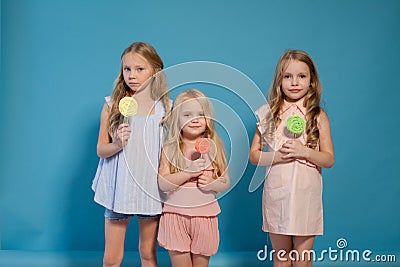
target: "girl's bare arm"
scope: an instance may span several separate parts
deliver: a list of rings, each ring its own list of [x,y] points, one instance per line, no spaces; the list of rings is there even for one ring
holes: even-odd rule
[[[288,162],[292,161],[294,159],[285,159],[283,158],[284,154],[282,152],[278,151],[263,151],[263,149],[261,139],[261,135],[260,130],[256,129],[251,146],[249,155],[249,159],[252,164],[260,166],[270,166],[274,164]]]
[[[119,140],[115,142],[111,142],[111,139],[108,132],[108,122],[109,108],[107,104],[108,103],[104,103],[101,113],[99,133],[97,147],[97,153],[100,158],[107,158],[114,155],[115,154],[122,150],[122,144],[120,140]]]
[[[158,179],[159,188],[165,192],[175,189],[193,177],[197,177],[204,171],[197,171],[199,170],[203,170],[205,165],[205,159],[199,159],[194,161],[190,167],[182,171],[174,173],[171,173],[170,167],[170,163],[167,158],[165,154],[164,149],[161,154]]]

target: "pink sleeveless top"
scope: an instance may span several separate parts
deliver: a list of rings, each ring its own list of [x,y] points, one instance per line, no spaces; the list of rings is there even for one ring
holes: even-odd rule
[[[197,183],[197,179],[196,177],[189,180],[183,184],[175,190],[166,194],[163,210],[163,212],[175,213],[183,215],[192,216],[217,216],[220,212],[220,208],[217,200],[215,196],[215,192],[211,191],[205,191],[200,188]],[[204,154],[203,156],[206,161],[206,168],[203,174],[212,176],[214,168],[208,155]],[[191,161],[186,159],[186,166],[190,166]]]

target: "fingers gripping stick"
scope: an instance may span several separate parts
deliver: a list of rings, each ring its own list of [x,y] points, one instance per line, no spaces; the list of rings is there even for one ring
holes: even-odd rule
[[[124,123],[128,123],[127,118],[133,116],[137,113],[138,108],[138,104],[136,100],[132,97],[123,97],[119,102],[119,109],[120,113],[124,116]],[[123,136],[123,132],[122,130],[122,134]]]

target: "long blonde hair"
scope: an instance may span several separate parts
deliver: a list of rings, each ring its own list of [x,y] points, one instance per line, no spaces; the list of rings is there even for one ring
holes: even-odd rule
[[[306,63],[310,71],[310,85],[306,95],[304,97],[304,105],[306,108],[306,133],[307,135],[306,146],[315,149],[319,140],[319,131],[317,123],[317,118],[321,111],[320,101],[322,90],[317,70],[315,64],[310,56],[305,52],[301,50],[286,50],[280,58],[277,64],[274,76],[273,81],[268,92],[268,99],[270,108],[270,112],[267,113],[265,120],[268,124],[268,129],[264,134],[268,138],[273,138],[274,131],[281,121],[279,116],[285,97],[281,87],[284,73],[285,72],[290,61],[295,60]]]
[[[227,171],[227,162],[225,154],[223,142],[218,136],[215,129],[212,104],[206,95],[197,89],[191,89],[193,90],[182,91],[177,97],[171,110],[166,117],[166,140],[164,146],[164,150],[169,161],[171,173],[175,173],[181,171],[185,168],[185,158],[182,152],[183,145],[182,138],[181,128],[179,124],[179,117],[181,110],[182,103],[188,100],[195,99],[199,102],[203,110],[206,121],[206,129],[203,135],[204,138],[208,138],[215,145],[209,154],[215,154],[211,158],[214,169],[214,178],[221,176]]]
[[[167,84],[165,76],[162,70],[164,66],[160,57],[154,48],[150,44],[142,42],[135,42],[124,50],[121,56],[121,61],[124,56],[129,53],[136,53],[144,57],[149,63],[152,66],[154,74],[151,82],[149,85],[151,88],[151,96],[154,101],[162,100],[166,111],[168,112],[170,108],[169,96]],[[112,137],[116,137],[116,131],[120,122],[120,117],[121,115],[118,108],[119,101],[126,96],[132,96],[133,92],[125,82],[123,76],[123,72],[122,61],[121,63],[120,72],[114,83],[113,92],[111,98],[111,108],[109,114],[109,135]]]

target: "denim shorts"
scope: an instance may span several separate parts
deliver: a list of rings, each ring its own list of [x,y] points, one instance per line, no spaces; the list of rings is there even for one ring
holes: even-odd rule
[[[142,214],[126,214],[118,213],[106,208],[105,210],[104,217],[110,220],[127,220],[136,215],[138,218],[139,219],[153,219],[160,218],[161,214],[150,215]]]

